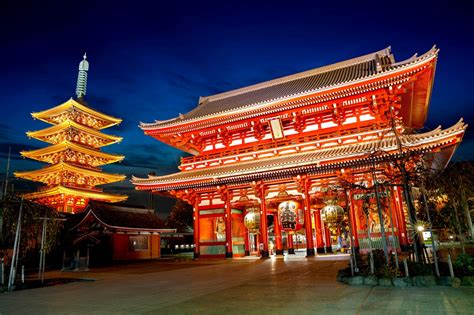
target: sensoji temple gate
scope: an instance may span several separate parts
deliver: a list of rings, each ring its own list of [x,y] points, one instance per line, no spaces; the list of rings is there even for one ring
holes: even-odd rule
[[[438,53],[438,49],[434,47],[423,55],[396,62],[389,48],[342,62],[212,96],[200,98],[198,106],[188,113],[169,120],[141,124],[144,133],[193,155],[181,159],[180,172],[162,176],[133,177],[132,182],[138,189],[183,199],[194,207],[195,257],[231,257],[255,254],[267,257],[273,252],[280,256],[286,249],[291,255],[298,244],[305,246],[307,256],[333,251],[333,246],[345,239],[356,251],[385,246],[391,250],[405,250],[412,241],[409,227],[416,219],[411,212],[410,186],[403,179],[417,167],[443,169],[462,140],[466,126],[461,120],[450,128],[417,133],[426,122]]]

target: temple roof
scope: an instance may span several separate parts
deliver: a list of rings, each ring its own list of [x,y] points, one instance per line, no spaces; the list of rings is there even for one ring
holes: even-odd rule
[[[72,98],[67,101],[55,107],[39,112],[32,113],[31,115],[35,118],[51,124],[57,124],[50,118],[52,117],[68,111],[74,109],[81,111],[93,117],[95,117],[106,122],[106,123],[98,129],[103,129],[121,123],[122,119],[107,115],[97,111],[83,104],[79,101]]]
[[[392,155],[400,154],[395,136],[391,134],[381,139],[365,142],[355,143],[328,148],[317,149],[310,152],[298,153],[229,165],[187,171],[161,176],[149,176],[145,178],[132,177],[132,183],[139,189],[145,190],[150,189],[167,190],[224,184],[242,181],[249,181],[264,178],[270,178],[291,173],[311,172],[329,168],[334,168],[368,163],[368,157],[376,152],[388,157]],[[459,143],[467,126],[461,119],[458,123],[447,129],[443,130],[439,127],[429,132],[409,135],[403,135],[399,137],[404,151],[421,151]]]
[[[176,229],[165,228],[164,222],[156,214],[153,209],[134,208],[129,206],[119,205],[114,205],[107,203],[95,201],[91,201],[86,208],[85,211],[80,214],[74,215],[74,221],[77,222],[70,230],[76,229],[88,221],[88,218],[92,216],[102,224],[112,230],[128,230],[171,233],[176,232]]]
[[[55,174],[65,171],[69,171],[74,173],[103,179],[104,183],[110,183],[124,180],[126,177],[125,175],[117,174],[111,174],[107,173],[97,170],[93,170],[80,167],[64,162],[57,163],[59,164],[49,165],[40,169],[29,171],[15,172],[14,176],[35,181],[39,181],[46,182],[40,179],[46,176],[56,176]]]
[[[44,156],[52,154],[70,149],[76,152],[80,152],[92,156],[102,158],[109,162],[100,165],[113,163],[124,159],[124,155],[119,155],[111,154],[88,148],[68,141],[64,141],[54,145],[39,149],[35,150],[27,151],[21,151],[20,153],[22,156],[41,161],[47,161]],[[97,164],[93,166],[98,166]]]
[[[68,195],[72,196],[104,201],[111,202],[118,202],[126,200],[129,197],[126,195],[122,195],[105,193],[100,191],[88,190],[84,189],[67,187],[60,185],[53,187],[35,192],[25,194],[22,196],[26,199],[37,199],[55,196],[58,195]]]
[[[434,47],[422,56],[414,56],[404,61],[396,63],[389,47],[382,50],[356,58],[292,75],[227,92],[206,97],[201,97],[198,106],[186,114],[164,121],[156,121],[152,123],[141,123],[140,126],[144,131],[156,128],[161,128],[204,119],[215,116],[232,114],[256,108],[268,106],[273,103],[342,87],[352,84],[391,74],[422,62],[438,54],[438,49]]]
[[[29,131],[26,133],[28,137],[34,138],[42,141],[46,141],[50,143],[56,143],[47,140],[43,140],[44,137],[62,132],[62,131],[74,129],[84,133],[86,133],[105,140],[107,141],[107,145],[113,144],[119,142],[123,139],[122,137],[105,134],[96,130],[83,125],[77,123],[71,120],[67,119],[61,123],[41,130],[35,131]]]

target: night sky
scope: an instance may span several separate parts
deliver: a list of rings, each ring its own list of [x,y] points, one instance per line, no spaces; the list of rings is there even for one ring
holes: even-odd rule
[[[316,5],[317,1],[302,2],[298,1],[255,3],[248,1],[161,1],[63,1],[2,1],[0,5],[0,63],[3,74],[0,78],[0,105],[3,111],[0,126],[0,171],[4,179],[8,147],[12,149],[11,171],[37,169],[44,164],[21,159],[19,150],[45,147],[44,143],[26,137],[25,132],[46,128],[51,125],[31,119],[30,113],[53,107],[74,96],[78,63],[87,51],[90,68],[86,100],[91,107],[125,120],[122,124],[103,131],[124,137],[122,143],[106,147],[105,151],[125,154],[126,158],[121,164],[103,167],[106,171],[141,176],[153,171],[159,174],[175,172],[182,153],[146,135],[136,126],[140,123],[171,118],[195,108],[199,97],[210,95],[352,58],[391,46],[397,61],[426,52],[435,44],[441,48],[426,131],[440,124],[447,128],[463,116],[468,124],[474,124],[474,115],[471,108],[474,104],[473,12],[474,5],[453,1],[437,4],[433,1],[421,2],[380,1],[363,4],[359,1],[325,1],[325,5]],[[140,204],[147,200],[146,193],[136,192],[128,181],[109,185],[109,191],[131,194],[129,203]],[[474,133],[469,130],[455,156],[455,160],[472,160],[474,152]],[[169,204],[161,200],[155,205],[162,214],[168,211]],[[15,181],[16,190],[32,189],[25,181]]]

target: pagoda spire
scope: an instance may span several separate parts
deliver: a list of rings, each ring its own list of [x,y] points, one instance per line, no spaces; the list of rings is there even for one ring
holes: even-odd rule
[[[83,59],[79,64],[77,81],[76,90],[76,95],[78,99],[83,99],[86,94],[87,84],[87,73],[89,69],[89,63],[86,59],[88,54],[84,53]]]

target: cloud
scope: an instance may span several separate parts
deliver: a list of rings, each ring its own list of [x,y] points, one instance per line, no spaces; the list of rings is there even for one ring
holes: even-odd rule
[[[228,86],[228,83],[224,81],[220,81],[224,86],[216,85],[211,85],[203,81],[199,80],[193,79],[189,76],[185,76],[181,74],[171,71],[166,71],[166,78],[169,84],[174,87],[182,90],[189,91],[195,91],[199,93],[194,95],[201,94],[203,96],[216,94],[225,91],[225,85]]]
[[[34,146],[27,144],[16,143],[8,142],[0,142],[0,158],[8,158],[8,154],[10,147],[11,149],[11,159],[14,160],[23,160],[23,158],[20,154],[19,152],[25,150],[25,151],[34,150],[35,150],[41,147],[37,146]]]
[[[120,165],[127,166],[149,168],[155,168],[159,165],[174,165],[175,169],[181,157],[184,153],[178,150],[165,145],[159,142],[152,144],[142,144],[127,146],[123,148],[122,152],[126,152],[126,158]]]

